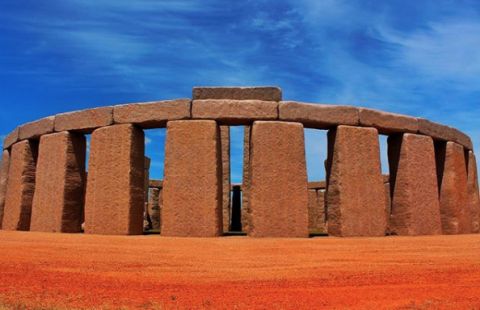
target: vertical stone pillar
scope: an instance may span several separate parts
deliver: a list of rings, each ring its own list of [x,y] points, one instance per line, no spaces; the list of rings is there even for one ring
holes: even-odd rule
[[[35,187],[35,181],[36,163],[38,152],[38,143],[26,140],[17,143],[12,146],[11,153],[11,158],[5,202],[3,225],[3,230],[21,230],[25,231],[29,230],[30,226],[32,203]]]
[[[149,205],[148,207],[149,199],[149,190],[150,178],[149,174],[151,161],[150,158],[145,156],[144,169],[144,207],[143,214],[144,224],[143,222],[144,227],[144,231],[146,231],[152,229],[152,224],[151,215],[149,212]]]
[[[249,195],[250,181],[250,144],[251,130],[251,126],[244,126],[244,140],[243,159],[242,198],[242,209],[241,213],[242,223],[242,231],[246,233],[250,232],[249,231],[250,223]]]
[[[472,151],[468,151],[468,179],[467,183],[468,195],[468,209],[470,209],[471,216],[472,222],[472,233],[480,233],[480,204],[479,191],[476,158]]]
[[[385,195],[385,212],[386,226],[387,224],[386,230],[386,234],[389,235],[391,234],[390,227],[391,204],[391,194],[390,183],[384,183]]]
[[[249,196],[250,220],[249,235],[255,237],[308,237],[308,210],[307,206],[308,200],[304,137],[303,125],[299,123],[257,121],[253,124],[251,136],[250,181]]]
[[[165,177],[163,187],[162,234],[166,236],[207,237],[212,237],[221,235],[223,231],[222,214],[222,170],[220,136],[219,128],[215,121],[174,121],[168,122],[165,155]]]
[[[61,132],[42,136],[40,142],[36,176],[36,187],[33,200],[31,224],[30,230],[33,231],[73,233],[81,231],[82,218],[82,209],[84,201],[85,166],[86,141],[84,136],[67,132]]]
[[[326,192],[324,189],[320,189],[318,190],[317,191],[317,201],[319,208],[320,212],[318,213],[320,214],[319,218],[320,222],[319,221],[318,229],[319,233],[327,234],[328,233],[327,228],[327,213],[325,200]]]
[[[150,188],[149,200],[148,207],[153,230],[160,230],[161,224],[160,226],[161,220],[160,212],[161,208],[161,197],[162,189],[160,188]]]
[[[437,170],[442,173],[438,176],[441,180],[440,187],[440,209],[442,228],[443,234],[463,234],[471,232],[471,222],[470,213],[468,209],[467,194],[467,170],[466,166],[464,149],[461,145],[450,141],[443,144],[444,148],[440,145],[437,150],[437,163],[441,168]]]
[[[383,177],[381,173],[379,143],[377,130],[373,128],[365,128],[346,126],[338,126],[338,128],[330,130],[328,134],[329,142],[329,170],[327,193],[328,221],[328,234],[335,236],[384,236],[386,230],[385,207],[385,197]]]
[[[91,144],[85,210],[85,232],[92,234],[127,235],[143,234],[144,186],[144,134],[142,130],[129,124],[105,127],[95,130],[91,137]]]
[[[402,135],[397,135],[389,137],[388,142],[388,150],[390,161],[390,181],[393,186],[391,215],[389,228],[391,234],[400,235],[428,235],[441,234],[440,208],[439,204],[434,145],[431,137],[427,136],[406,133]]]
[[[308,192],[308,225],[309,233],[312,234],[316,233],[316,229],[318,221],[318,212],[317,208],[318,206],[317,195],[317,191],[314,189],[309,189]]]
[[[220,126],[221,146],[222,166],[222,170],[223,178],[222,176],[223,198],[222,208],[223,216],[223,232],[225,233],[229,231],[229,227],[231,222],[231,214],[230,191],[230,130],[230,126]]]
[[[2,226],[4,211],[5,199],[7,187],[8,177],[10,161],[10,151],[8,150],[4,150],[2,156],[1,166],[0,171],[0,228],[1,230]]]
[[[309,224],[309,234],[322,234],[326,233],[325,218],[326,218],[325,213],[325,209],[324,194],[325,192],[319,189],[308,189],[308,202]]]

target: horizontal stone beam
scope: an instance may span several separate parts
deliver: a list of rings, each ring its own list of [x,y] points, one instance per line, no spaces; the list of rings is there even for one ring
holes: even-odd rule
[[[40,136],[54,132],[54,125],[55,117],[51,116],[52,117],[47,117],[33,122],[27,123],[19,127],[19,137],[18,135],[19,140],[32,139],[38,139]]]
[[[196,119],[210,119],[219,121],[230,125],[241,124],[249,124],[256,120],[276,120],[278,117],[278,102],[274,101],[248,100],[194,100],[192,107],[192,117]]]
[[[90,133],[94,130],[98,128],[108,126],[113,124],[113,107],[100,107],[102,108],[97,108],[67,113],[59,114],[55,116],[55,132],[68,131],[77,131],[85,133]]]
[[[151,179],[149,182],[149,187],[152,188],[162,188],[163,186],[163,180],[155,180]]]
[[[298,122],[303,123],[306,128],[328,129],[336,126],[340,124],[345,125],[358,125],[359,121],[359,117],[358,108],[347,106],[303,103],[290,101],[280,102],[279,109],[279,119],[283,121]]]
[[[324,181],[316,181],[314,182],[308,182],[308,189],[325,189],[326,187],[326,182]]]
[[[473,146],[470,138],[463,133],[458,130],[454,128],[436,123],[425,119],[419,118],[418,121],[419,128],[418,132],[421,134],[431,136],[434,140],[451,141],[460,144],[466,148],[472,151]]]
[[[19,129],[17,126],[12,132],[8,134],[4,140],[3,148],[6,149],[10,148],[11,146],[17,142],[18,142],[19,138]]]
[[[182,120],[191,118],[191,99],[178,99],[176,100],[171,100],[151,102],[131,104],[119,105],[113,107],[113,114],[114,122],[119,124],[132,123],[144,128],[157,128],[166,126],[167,121],[174,120]]]
[[[331,129],[341,125],[376,128],[379,133],[389,135],[400,133],[416,133],[432,137],[435,141],[451,141],[461,145],[468,150],[473,150],[472,140],[466,134],[455,128],[439,124],[425,119],[353,106],[305,103],[292,101],[278,101],[281,96],[281,91],[276,87],[230,88],[207,88],[194,88],[194,100],[186,99],[181,99],[129,104],[91,109],[60,114],[22,125],[10,133],[4,140],[4,149],[8,149],[16,142],[29,139],[38,139],[43,135],[53,132],[70,131],[89,133],[96,129],[114,124],[133,124],[139,127],[148,129],[166,127],[167,121],[192,119],[215,120],[223,125],[251,125],[254,121],[263,120],[276,120],[301,123],[307,128],[326,129]]]
[[[280,88],[267,86],[268,87],[193,87],[193,100],[212,99],[222,99],[245,100],[255,100],[274,101],[278,101],[282,100],[282,92]]]
[[[399,114],[390,113],[371,109],[359,108],[359,122],[360,126],[371,127],[377,128],[380,134],[403,133],[418,133],[418,122],[417,118]]]

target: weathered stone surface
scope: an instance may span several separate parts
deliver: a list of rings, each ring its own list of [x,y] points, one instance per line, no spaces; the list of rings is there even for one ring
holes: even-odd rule
[[[144,128],[154,128],[165,127],[167,121],[173,120],[190,119],[191,99],[179,99],[173,100],[130,104],[113,106],[114,123],[132,123]]]
[[[418,118],[419,133],[430,136],[435,139],[446,141],[452,141],[462,145],[469,150],[473,150],[473,145],[471,140],[468,136],[457,129],[430,121],[422,118]]]
[[[465,155],[463,146],[451,141],[444,143],[443,151],[437,147],[437,164],[443,167],[439,170],[440,186],[440,208],[442,227],[443,234],[462,234],[471,232],[471,220],[467,202],[467,169],[465,159]]]
[[[145,202],[148,202],[148,195],[150,183],[150,170],[151,160],[150,158],[145,156],[144,163],[144,192]]]
[[[113,107],[100,107],[102,108],[97,108],[79,111],[60,114],[55,116],[55,131],[59,132],[64,131],[77,131],[87,133],[89,133],[98,128],[108,126],[113,124]]]
[[[390,235],[391,233],[390,225],[391,205],[391,196],[390,183],[384,183],[385,195],[385,216],[387,225],[386,230],[386,235]]]
[[[149,187],[154,188],[152,187],[157,188],[162,188],[163,186],[163,181],[161,180],[155,180],[151,179],[149,182]]]
[[[419,118],[418,119],[418,124],[419,128],[418,132],[422,134],[430,136],[435,139],[439,139],[441,140],[448,141],[453,139],[453,135],[450,127],[433,122],[425,119]]]
[[[172,121],[167,124],[167,137],[165,153],[165,176],[163,188],[162,235],[169,236],[212,237],[221,235],[223,230],[222,215],[222,172],[220,134],[217,124],[213,121]]]
[[[274,120],[278,118],[278,102],[274,101],[246,100],[194,100],[192,107],[192,117],[198,119],[212,119],[233,125],[238,124],[248,124],[256,120]]]
[[[328,233],[327,228],[327,217],[326,200],[325,202],[326,196],[326,191],[323,189],[320,190],[317,190],[317,196],[318,210],[320,210],[319,214],[320,213],[318,225],[318,232],[321,233]]]
[[[0,229],[2,228],[2,224],[4,212],[5,199],[7,187],[8,178],[10,161],[10,151],[8,150],[4,150],[2,154],[2,158],[0,170]]]
[[[159,230],[161,226],[161,215],[162,193],[162,189],[160,188],[150,188],[149,200],[148,207],[148,212],[150,216],[153,231],[154,230]]]
[[[314,181],[312,182],[308,182],[308,189],[325,189],[326,187],[326,182],[324,181]]]
[[[383,179],[384,183],[389,183],[390,181],[390,175],[386,174],[381,175],[383,176]]]
[[[393,191],[392,207],[389,227],[391,234],[400,235],[428,235],[441,234],[440,206],[439,205],[434,145],[431,137],[413,134],[403,134],[405,135],[390,136],[388,142],[389,158],[398,160],[394,163],[392,162],[390,169],[392,177]]]
[[[40,142],[36,176],[36,186],[33,201],[30,231],[56,232],[75,233],[81,231],[82,218],[82,211],[84,200],[85,172],[86,141],[83,135],[65,132],[41,136]]]
[[[92,135],[91,142],[89,166],[85,210],[85,232],[93,234],[126,235],[143,234],[144,187],[144,132],[132,125],[125,124],[106,127],[95,130]]]
[[[31,213],[33,196],[35,189],[35,182],[36,162],[38,151],[38,143],[27,140],[13,144],[11,152],[11,158],[5,202],[4,215],[2,229],[7,230],[22,230],[27,231],[30,227]]]
[[[400,133],[408,132],[411,133],[417,133],[418,129],[418,123],[417,118],[412,117],[404,115],[386,112],[371,109],[361,108],[359,110],[359,121],[361,126],[372,127],[377,128],[378,132],[383,134]]]
[[[150,170],[151,159],[149,157],[145,156],[144,163],[144,208],[143,212],[144,224],[144,231],[146,231],[152,229],[152,225],[149,213],[148,212],[149,192]]]
[[[245,100],[255,100],[274,101],[278,101],[282,100],[282,92],[280,88],[276,87],[193,87],[193,100],[212,99],[222,99]]]
[[[8,134],[4,140],[3,148],[5,149],[10,148],[13,144],[17,142],[19,137],[19,129],[17,126],[12,132]]]
[[[459,144],[460,144],[469,150],[473,150],[473,144],[469,136],[466,135],[466,134],[455,128],[451,128],[452,136],[452,141],[456,142]]]
[[[349,106],[318,104],[311,104],[289,101],[285,101],[279,103],[279,119],[284,121],[301,122],[306,127],[325,129],[331,128],[339,124],[348,125],[358,125],[359,121],[359,113],[357,108]]]
[[[479,191],[476,158],[473,152],[469,150],[468,155],[468,178],[467,182],[468,198],[467,197],[468,204],[468,208],[470,211],[472,223],[472,233],[480,233],[480,204]]]
[[[55,117],[51,116],[53,117],[49,117],[41,119],[40,120],[25,124],[19,127],[19,140],[31,139],[35,139],[45,134],[52,133],[54,130],[54,125]]]
[[[330,130],[328,136],[331,157],[327,189],[328,231],[329,235],[338,236],[384,236],[386,230],[384,181],[381,173],[378,131],[373,128],[365,128],[346,126],[340,126],[336,129]]]
[[[244,126],[244,137],[243,162],[243,166],[242,193],[242,211],[241,215],[242,219],[242,231],[248,234],[250,225],[250,217],[249,199],[250,177],[250,150],[251,130],[251,126]]]
[[[223,197],[222,202],[223,224],[223,233],[228,232],[231,221],[230,192],[230,126],[220,126],[222,161],[222,179]]]
[[[251,219],[249,230],[249,235],[255,237],[308,237],[308,207],[307,180],[305,156],[304,135],[302,124],[296,123],[259,121],[254,123],[252,128],[251,141],[249,204]]]
[[[325,217],[324,196],[324,191],[320,190],[308,190],[308,214],[309,222],[308,226],[310,234],[322,234],[326,233]]]

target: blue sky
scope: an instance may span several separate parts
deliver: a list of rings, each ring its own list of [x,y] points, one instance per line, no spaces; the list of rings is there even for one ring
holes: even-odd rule
[[[0,14],[0,135],[4,135],[19,124],[61,112],[120,103],[190,97],[193,85],[278,85],[283,89],[284,98],[313,102],[350,104],[423,117],[459,128],[471,136],[475,145],[479,146],[480,91],[480,1],[445,0],[419,1],[289,0],[267,1],[231,1],[209,0],[198,1],[112,0],[2,0]],[[323,163],[325,152],[325,132],[306,131],[307,155],[310,180],[324,178]],[[147,152],[154,160],[152,175],[161,178],[162,170],[164,131],[147,132]],[[237,127],[232,132],[235,141],[232,146],[233,177],[236,182],[240,179],[242,129]]]

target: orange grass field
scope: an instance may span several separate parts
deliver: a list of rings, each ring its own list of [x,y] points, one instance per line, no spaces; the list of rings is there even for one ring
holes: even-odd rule
[[[72,309],[85,308],[108,309],[300,309],[351,309],[480,309],[480,235],[365,238],[253,239],[246,237],[230,237],[206,239],[161,237],[157,235],[124,237],[0,231],[0,309]]]

